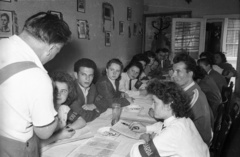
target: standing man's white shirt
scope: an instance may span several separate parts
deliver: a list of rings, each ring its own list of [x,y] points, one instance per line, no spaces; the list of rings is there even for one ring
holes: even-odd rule
[[[25,142],[30,139],[33,135],[33,125],[38,127],[45,126],[53,122],[54,118],[57,114],[54,108],[53,99],[53,91],[52,84],[51,80],[38,57],[34,52],[22,39],[15,35],[11,37],[1,40],[0,41],[0,69],[12,63],[16,62],[27,61],[31,61],[35,63],[39,68],[32,68],[18,73],[11,77],[2,84],[0,86],[0,116],[1,114],[0,123],[0,135],[16,140],[23,142]]]

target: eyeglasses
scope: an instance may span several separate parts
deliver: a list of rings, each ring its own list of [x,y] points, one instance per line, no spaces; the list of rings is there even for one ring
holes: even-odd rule
[[[63,89],[59,91],[57,91],[57,94],[63,95],[62,94],[66,95],[68,92],[68,90],[67,89]]]

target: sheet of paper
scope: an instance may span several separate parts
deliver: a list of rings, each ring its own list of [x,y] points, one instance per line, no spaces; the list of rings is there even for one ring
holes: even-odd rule
[[[89,139],[89,141],[87,143],[75,149],[72,153],[67,156],[69,157],[94,157],[98,156],[107,157],[111,157],[113,153],[119,144],[119,142],[103,138],[93,137],[95,138]]]
[[[116,124],[111,127],[111,129],[115,131],[120,133],[121,134],[130,138],[137,139],[139,139],[141,135],[141,133],[137,133],[132,131],[129,127],[129,125],[132,123],[127,121],[121,120],[119,120]]]
[[[42,149],[41,147],[41,151],[43,152],[55,146],[68,143],[73,142],[80,140],[86,139],[94,136],[95,135],[91,132],[89,127],[87,126],[85,126],[85,127],[81,129],[75,130],[76,132],[71,138],[57,141],[56,142],[43,147]]]

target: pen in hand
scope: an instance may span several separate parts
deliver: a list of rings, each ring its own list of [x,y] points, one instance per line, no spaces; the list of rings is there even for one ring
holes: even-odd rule
[[[129,124],[122,122],[122,124],[128,126],[130,128],[128,129],[135,130],[139,130],[139,127],[137,126],[130,127],[130,124]]]

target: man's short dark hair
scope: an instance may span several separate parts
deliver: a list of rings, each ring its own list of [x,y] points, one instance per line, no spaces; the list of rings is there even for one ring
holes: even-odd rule
[[[188,55],[190,54],[184,53],[180,53],[176,55],[173,59],[173,63],[175,64],[181,62],[183,62],[186,66],[186,68],[187,72],[192,71],[194,73],[196,69],[196,67],[197,65],[195,60],[190,56]]]
[[[170,54],[168,53],[170,53],[169,49],[165,48],[160,48],[156,50],[157,55],[160,51],[162,52]]]
[[[76,63],[75,61],[74,68],[74,72],[78,73],[80,68],[80,67],[84,67],[91,68],[95,71],[93,72],[96,73],[97,67],[94,61],[90,59],[86,58],[81,58],[83,59],[79,59]]]
[[[65,43],[69,40],[71,36],[71,32],[67,23],[61,19],[56,15],[52,14],[49,12],[40,12],[32,16],[27,19],[24,25],[23,30],[27,32],[37,39],[49,44],[58,43]]]
[[[200,60],[199,58],[197,62],[199,66],[200,63],[202,63],[206,66],[210,65],[212,68],[212,65],[211,60],[210,62],[208,58],[200,58]]]

